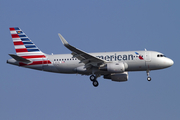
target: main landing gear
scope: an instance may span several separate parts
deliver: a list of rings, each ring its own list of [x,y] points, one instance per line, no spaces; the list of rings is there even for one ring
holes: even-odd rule
[[[97,80],[97,77],[95,75],[91,75],[90,77],[90,81],[91,80],[94,87],[97,87],[99,84]]]
[[[149,70],[145,71],[147,72],[147,77],[148,75],[147,80],[150,81],[151,81],[151,77],[149,77]]]

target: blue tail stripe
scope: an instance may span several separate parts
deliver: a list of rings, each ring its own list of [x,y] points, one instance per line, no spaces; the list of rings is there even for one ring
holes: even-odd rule
[[[28,37],[25,35],[19,35],[19,37]]]
[[[30,45],[25,45],[26,48],[38,48],[34,45],[32,45],[28,46]]]
[[[29,53],[30,52],[36,52],[41,50],[38,49],[27,49]]]
[[[14,27],[15,30],[21,30],[17,27]]]
[[[30,44],[34,44],[31,42],[24,42],[26,41],[22,42],[25,44],[23,45]]]
[[[31,41],[27,38],[21,38],[22,41],[28,41],[26,40]]]

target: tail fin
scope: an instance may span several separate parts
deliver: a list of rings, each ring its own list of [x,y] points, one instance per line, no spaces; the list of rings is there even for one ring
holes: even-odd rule
[[[10,31],[13,41],[17,55],[22,57],[23,58],[27,59],[36,58],[42,58],[46,57],[44,53],[31,41],[28,37],[20,28],[16,27],[12,27],[11,29],[10,27]]]

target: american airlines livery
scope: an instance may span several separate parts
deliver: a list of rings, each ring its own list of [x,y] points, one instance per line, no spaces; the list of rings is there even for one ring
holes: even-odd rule
[[[143,50],[145,51],[131,51],[115,52],[87,53],[72,46],[65,40],[61,34],[58,34],[64,46],[68,48],[72,53],[70,54],[63,54],[49,55],[42,52],[27,36],[20,28],[16,27],[11,27],[10,32],[12,37],[16,52],[16,54],[8,54],[13,58],[8,60],[7,59],[7,63],[19,66],[43,71],[59,73],[74,74],[90,75],[90,79],[94,87],[97,87],[99,84],[97,80],[101,75],[106,79],[110,79],[117,82],[128,81],[128,71],[146,71],[147,75],[147,80],[151,82],[151,77],[149,77],[149,71],[154,70],[163,69],[171,66],[175,63],[169,58],[168,58],[163,54],[159,52],[151,51]]]

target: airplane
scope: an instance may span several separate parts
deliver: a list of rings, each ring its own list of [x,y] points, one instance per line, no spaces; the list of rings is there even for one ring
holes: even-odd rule
[[[134,51],[112,52],[89,53],[83,51],[69,44],[64,38],[61,34],[58,34],[64,46],[69,49],[73,53],[69,54],[53,54],[51,55],[43,53],[29,38],[19,27],[11,27],[10,30],[16,53],[17,54],[8,54],[13,58],[8,60],[7,59],[7,63],[18,66],[28,68],[44,71],[58,73],[73,74],[90,75],[90,79],[94,87],[96,87],[100,84],[97,80],[98,77],[102,76],[106,79],[109,79],[116,82],[122,82],[128,80],[128,72],[137,71],[146,71],[147,75],[147,80],[151,82],[151,78],[149,72],[153,70],[163,69],[171,66],[174,64],[173,60],[167,57],[163,54],[159,52],[153,51],[147,51],[146,49],[143,51]]]

